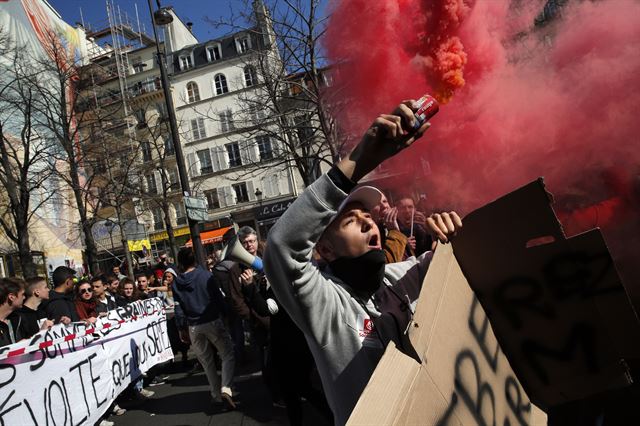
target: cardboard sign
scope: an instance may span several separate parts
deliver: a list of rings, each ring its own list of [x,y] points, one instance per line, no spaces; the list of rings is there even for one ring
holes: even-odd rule
[[[633,385],[632,368],[640,359],[640,328],[637,316],[621,283],[600,232],[595,230],[566,239],[550,204],[550,197],[540,179],[473,212],[464,219],[464,227],[451,245],[439,245],[425,279],[409,336],[418,356],[414,358],[389,345],[348,421],[355,425],[385,424],[458,425],[546,425],[546,416],[537,406],[550,410],[558,424],[579,424],[600,419],[631,419],[639,391]]]
[[[410,424],[433,425],[523,425],[546,424],[544,414],[534,408],[499,347],[486,315],[459,268],[450,245],[438,246],[428,271],[409,335],[419,357],[417,360],[401,352],[392,343],[387,349],[348,421],[349,425],[399,425]]]
[[[599,229],[594,230],[566,239],[550,203],[550,197],[540,179],[489,204],[465,217],[463,231],[453,243],[455,255],[464,273],[488,315],[499,342],[527,393],[535,404],[545,409],[628,386],[632,383],[628,365],[640,358],[640,326]]]

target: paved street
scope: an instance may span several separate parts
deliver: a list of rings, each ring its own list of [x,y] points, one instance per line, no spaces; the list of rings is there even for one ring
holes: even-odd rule
[[[120,417],[112,416],[108,419],[115,422],[117,426],[128,426],[153,424],[155,426],[183,426],[230,425],[288,425],[285,409],[273,406],[261,376],[259,372],[240,376],[236,381],[235,390],[238,394],[236,399],[239,403],[238,410],[230,412],[215,411],[211,405],[206,376],[201,371],[192,375],[177,361],[167,368],[169,377],[166,384],[147,388],[157,393],[150,399],[133,407],[121,404],[129,410]],[[309,404],[305,403],[305,424],[322,426],[326,424]]]

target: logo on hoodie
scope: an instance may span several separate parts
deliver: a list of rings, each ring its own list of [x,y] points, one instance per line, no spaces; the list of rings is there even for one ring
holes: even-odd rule
[[[365,338],[369,336],[373,331],[374,327],[373,322],[370,318],[367,318],[361,315],[359,315],[357,320],[358,324],[358,334],[361,338]]]

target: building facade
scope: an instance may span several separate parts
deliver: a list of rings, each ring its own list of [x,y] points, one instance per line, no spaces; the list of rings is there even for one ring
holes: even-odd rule
[[[261,237],[266,239],[266,234],[279,215],[264,215],[260,213],[267,206],[286,205],[295,198],[301,189],[301,184],[293,169],[279,160],[278,151],[282,149],[270,135],[274,121],[280,117],[270,117],[268,110],[256,108],[255,98],[261,96],[261,77],[254,62],[259,50],[265,58],[264,51],[268,50],[275,65],[279,59],[271,31],[260,28],[234,33],[224,38],[183,46],[176,46],[169,59],[173,95],[192,191],[199,196],[206,198],[210,220],[227,223],[231,221],[241,226],[248,225],[258,230]],[[281,214],[284,210],[274,209]]]

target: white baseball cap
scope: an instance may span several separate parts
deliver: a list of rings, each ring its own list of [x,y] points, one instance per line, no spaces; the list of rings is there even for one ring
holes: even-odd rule
[[[381,202],[383,195],[381,191],[374,187],[370,186],[361,186],[352,191],[340,205],[332,221],[341,213],[348,204],[357,202],[363,205],[366,210],[370,211],[377,206]]]

